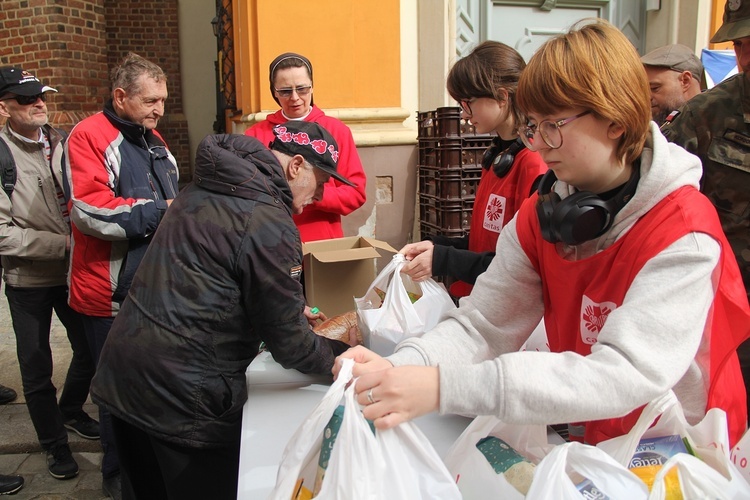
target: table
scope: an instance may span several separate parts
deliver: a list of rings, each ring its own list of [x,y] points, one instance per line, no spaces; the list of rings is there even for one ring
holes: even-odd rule
[[[287,370],[274,361],[268,352],[262,352],[249,366],[246,373],[248,388],[248,399],[243,408],[243,415],[238,486],[238,499],[265,499],[275,485],[277,472],[284,448],[294,432],[322,398],[332,381],[331,377],[305,375],[295,370]],[[413,420],[430,441],[440,456],[444,457],[452,444],[471,421],[469,418],[456,415],[441,416],[433,413]]]

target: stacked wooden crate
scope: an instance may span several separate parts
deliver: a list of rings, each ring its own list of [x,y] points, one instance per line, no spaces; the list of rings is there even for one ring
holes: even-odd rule
[[[474,127],[467,121],[461,119],[461,107],[442,107],[432,111],[417,113],[419,152],[418,160],[419,192],[419,210],[420,231],[422,235],[437,235],[453,237],[463,237],[470,229],[471,215],[476,191],[481,177],[482,169],[481,163],[485,150],[490,146],[493,136],[486,134],[480,135],[475,133]]]

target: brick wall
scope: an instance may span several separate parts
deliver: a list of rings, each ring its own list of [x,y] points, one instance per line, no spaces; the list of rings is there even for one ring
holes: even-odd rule
[[[2,10],[0,14],[0,64],[20,66],[36,75],[42,82],[58,89],[59,94],[51,95],[48,103],[51,124],[69,130],[78,121],[100,110],[109,89],[101,83],[107,81],[107,53],[105,38],[104,0],[72,0],[65,2],[58,0],[2,0]]]
[[[106,37],[108,66],[113,67],[127,52],[132,51],[159,65],[167,73],[169,98],[166,104],[165,117],[160,120],[158,128],[176,159],[180,168],[181,183],[188,180],[190,176],[190,151],[187,120],[183,112],[181,78],[179,55],[178,0],[104,0],[106,27]]]
[[[137,53],[162,67],[168,76],[169,97],[165,117],[160,121],[158,129],[165,139],[180,166],[181,181],[190,181],[190,153],[187,121],[183,111],[179,57],[178,0],[143,1],[103,0],[0,0],[3,4],[0,13],[0,65],[17,65],[33,73],[47,84],[61,91],[49,99],[50,122],[54,125],[69,130],[80,120],[101,110],[103,104],[110,94],[108,71],[129,51]]]

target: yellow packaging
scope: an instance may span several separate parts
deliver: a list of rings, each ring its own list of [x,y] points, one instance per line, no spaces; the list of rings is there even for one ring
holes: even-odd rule
[[[307,488],[303,486],[303,479],[301,478],[297,480],[291,499],[292,500],[312,500],[312,492]]]
[[[677,468],[673,468],[665,475],[664,480],[666,491],[666,500],[683,500]],[[661,465],[652,465],[650,466],[646,466],[630,468],[630,471],[637,475],[648,487],[649,491],[652,489],[656,475],[662,467]]]
[[[684,438],[678,435],[669,435],[665,436],[641,438],[629,465],[629,469],[639,477],[648,487],[650,492],[653,485],[655,476],[668,459],[679,453],[689,453]],[[665,476],[666,496],[667,500],[683,500],[677,469],[673,469]]]

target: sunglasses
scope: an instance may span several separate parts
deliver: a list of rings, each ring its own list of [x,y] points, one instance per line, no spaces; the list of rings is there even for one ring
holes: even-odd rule
[[[18,95],[2,99],[3,101],[13,99],[17,101],[21,105],[28,105],[36,103],[39,98],[44,102],[48,99],[44,93],[40,93],[32,96],[28,96]]]
[[[311,84],[306,86],[303,86],[291,88],[274,89],[280,98],[288,98],[292,97],[293,93],[296,92],[298,96],[305,96],[311,93],[312,88]]]

